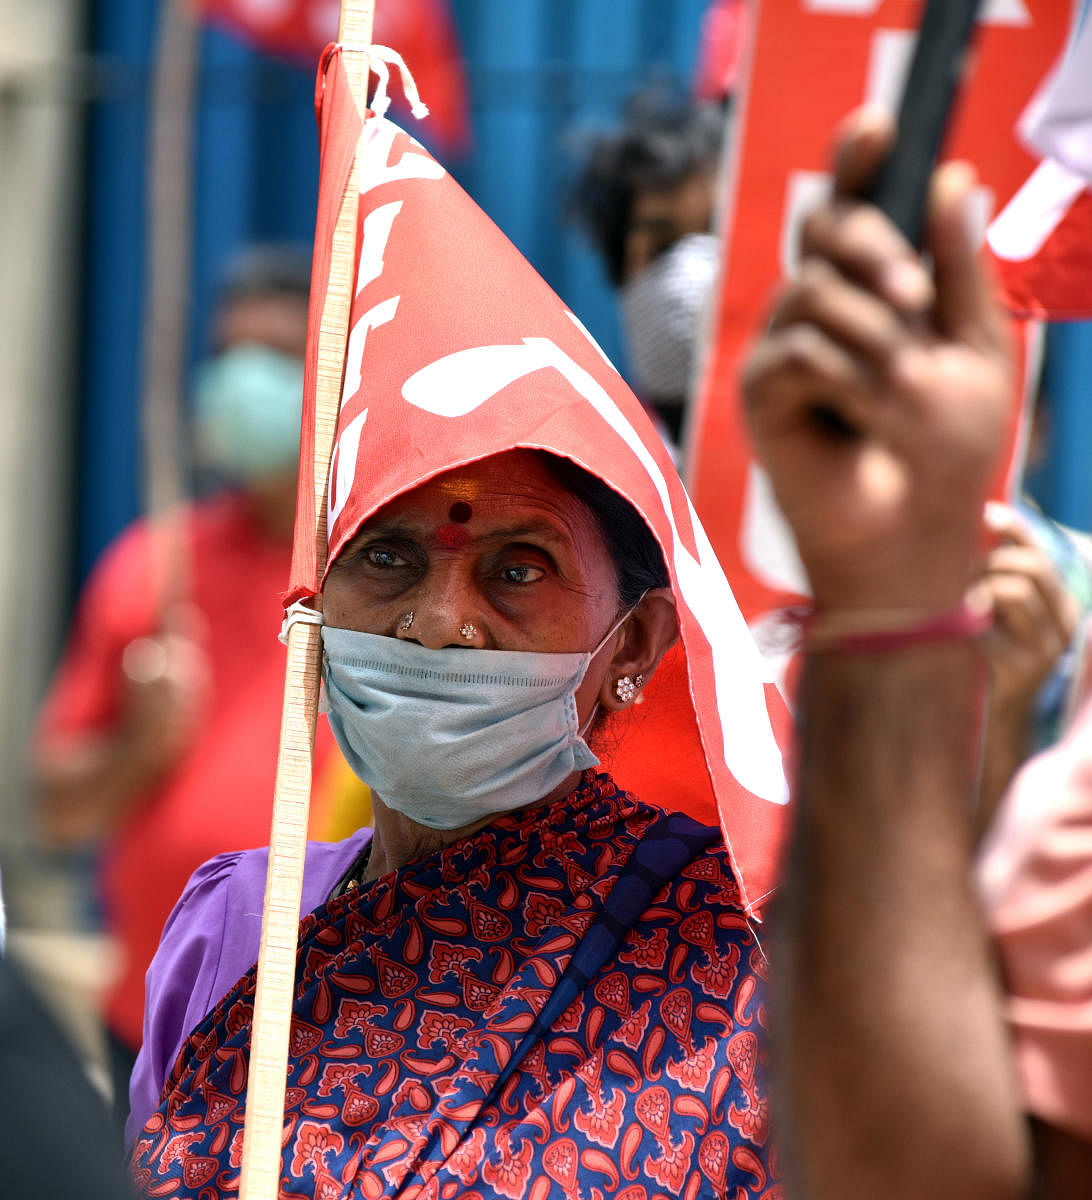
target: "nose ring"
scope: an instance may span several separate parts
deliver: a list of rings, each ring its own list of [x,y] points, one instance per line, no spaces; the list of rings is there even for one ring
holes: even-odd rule
[[[472,640],[477,636],[478,632],[477,628],[471,622],[466,622],[461,627],[459,631],[461,636],[467,640]]]
[[[410,609],[402,618],[399,624],[400,631],[408,631],[412,625],[415,618],[415,611]]]

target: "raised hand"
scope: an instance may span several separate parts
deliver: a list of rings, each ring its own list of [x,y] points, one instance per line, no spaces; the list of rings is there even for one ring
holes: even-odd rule
[[[839,144],[832,197],[805,222],[799,277],[785,286],[744,370],[744,391],[750,428],[780,504],[792,526],[819,608],[942,611],[958,603],[970,582],[979,541],[983,498],[1000,442],[1010,395],[1010,367],[1004,324],[969,231],[965,204],[974,178],[964,165],[947,165],[934,175],[926,224],[926,247],[933,262],[931,271],[878,210],[856,199],[891,141],[891,122],[880,114],[863,109],[847,123]]]

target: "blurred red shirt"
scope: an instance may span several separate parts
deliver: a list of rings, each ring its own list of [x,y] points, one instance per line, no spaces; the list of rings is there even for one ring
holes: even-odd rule
[[[140,1046],[144,1004],[144,977],[166,919],[192,872],[211,855],[268,844],[284,680],[285,652],[277,637],[282,617],[280,597],[288,581],[291,546],[265,537],[241,495],[226,494],[188,508],[183,521],[189,544],[189,596],[199,615],[197,639],[208,658],[211,676],[208,703],[191,746],[167,776],[142,799],[105,845],[99,877],[108,930],[117,938],[124,955],[122,973],[107,1001],[106,1022],[113,1033],[134,1049]],[[156,632],[164,581],[162,535],[140,520],[123,533],[101,558],[82,595],[67,645],[38,723],[37,738],[45,743],[113,728],[119,719],[124,692],[121,658],[130,641]],[[327,723],[322,720],[316,736],[316,774],[334,747]],[[323,814],[311,811],[312,828]]]

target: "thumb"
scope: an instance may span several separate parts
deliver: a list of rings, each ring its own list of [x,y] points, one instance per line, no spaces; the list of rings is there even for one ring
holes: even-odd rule
[[[951,162],[937,169],[932,179],[926,223],[926,244],[933,257],[936,292],[934,315],[938,332],[944,337],[984,348],[1004,345],[1003,319],[993,283],[980,254],[971,225],[971,196],[977,180],[973,170],[967,163]]]
[[[840,124],[835,139],[834,172],[834,193],[836,197],[857,198],[865,192],[894,141],[895,127],[891,114],[876,105],[863,105],[849,114]]]

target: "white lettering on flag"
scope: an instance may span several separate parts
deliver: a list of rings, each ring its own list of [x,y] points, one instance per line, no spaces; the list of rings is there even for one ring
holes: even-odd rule
[[[979,23],[999,25],[1026,26],[1033,23],[1031,14],[1026,5],[1025,0],[987,0],[979,19]]]
[[[1016,262],[1028,260],[1037,254],[1054,231],[1063,221],[1073,204],[1089,184],[1085,178],[1057,162],[1048,159],[1040,164],[991,224],[988,233],[989,245],[998,258]]]
[[[796,275],[799,262],[800,228],[806,216],[828,196],[831,185],[831,176],[824,172],[795,170],[789,173],[786,187],[787,193],[782,224],[780,243],[780,257],[782,269],[785,275],[791,277]]]
[[[452,418],[465,416],[510,384],[547,364],[534,362],[526,344],[473,347],[447,355],[420,369],[406,380],[402,388],[403,399],[416,407],[438,416]]]
[[[852,15],[868,15],[876,11],[880,6],[883,0],[804,0],[803,5],[805,11],[845,14]]]
[[[402,131],[395,125],[385,119],[374,119],[365,122],[360,141],[360,195],[364,194],[386,183],[411,179],[442,179],[446,173],[442,165],[426,153],[405,152],[395,164],[387,165],[394,140]],[[411,145],[419,145],[410,138]]]
[[[876,31],[871,40],[865,98],[867,102],[878,104],[893,114],[897,111],[903,91],[917,37],[916,31],[883,28]]]
[[[360,389],[362,378],[362,362],[368,332],[392,320],[397,310],[400,296],[394,296],[378,303],[362,315],[351,330],[347,349],[342,396],[342,404],[346,403]]]
[[[358,268],[356,295],[382,274],[384,257],[394,220],[403,207],[403,201],[396,201],[382,206],[368,213],[362,224],[361,256]]]
[[[775,499],[768,474],[753,460],[749,467],[741,524],[740,550],[746,563],[756,578],[772,589],[808,595],[810,590],[806,574],[800,559],[792,532]]]
[[[353,486],[362,431],[368,414],[368,409],[365,409],[346,426],[338,440],[335,453],[336,465],[332,485],[329,490],[328,517],[328,528],[332,528],[337,518],[343,509]]]

